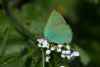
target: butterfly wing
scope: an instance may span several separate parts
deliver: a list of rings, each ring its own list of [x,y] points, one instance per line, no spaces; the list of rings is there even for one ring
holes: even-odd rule
[[[63,18],[60,13],[54,10],[51,14],[45,28],[44,33],[45,39],[46,37],[49,41],[54,42],[58,44],[70,43],[70,42],[72,39],[72,31],[69,25],[67,24],[66,23],[66,22]]]

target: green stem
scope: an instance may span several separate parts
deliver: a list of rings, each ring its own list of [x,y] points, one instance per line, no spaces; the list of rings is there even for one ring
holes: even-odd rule
[[[43,48],[42,51],[42,60],[43,64],[42,62],[43,66],[44,67],[45,67],[45,54]]]
[[[1,55],[0,55],[3,60],[3,57],[5,53],[6,45],[7,45],[6,42],[7,44],[8,34],[8,29],[6,29],[4,33],[4,37],[3,37],[1,50]]]

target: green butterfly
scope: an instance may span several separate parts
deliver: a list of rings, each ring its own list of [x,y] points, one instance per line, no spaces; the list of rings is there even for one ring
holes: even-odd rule
[[[54,10],[51,14],[49,18],[45,28],[44,33],[45,38],[51,42],[57,43],[58,44],[62,44],[66,43],[69,44],[71,42],[72,38],[72,31],[69,25],[67,24],[66,23],[66,22],[63,17],[60,13]]]

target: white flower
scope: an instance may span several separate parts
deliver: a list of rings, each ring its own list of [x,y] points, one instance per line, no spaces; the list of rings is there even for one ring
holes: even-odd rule
[[[59,66],[62,67],[66,67],[64,66]]]
[[[73,57],[74,57],[74,54],[72,53],[68,56]]]
[[[68,55],[66,55],[67,59],[71,59],[72,58]]]
[[[46,55],[48,55],[52,52],[50,50],[46,50]]]
[[[63,58],[67,57],[63,54],[61,54],[61,57]]]
[[[62,54],[66,54],[66,51],[64,50],[63,49]]]
[[[73,53],[69,55],[66,55],[67,59],[71,59],[73,57]]]
[[[43,47],[42,45],[43,48],[48,47],[48,43],[47,40],[44,40],[43,43]]]
[[[39,42],[38,47],[42,47],[42,46]]]
[[[69,50],[64,51],[67,53],[65,54],[70,54],[72,52]]]
[[[47,56],[46,58],[46,62],[49,62],[50,56]]]
[[[64,46],[69,50],[70,50],[70,46],[68,45]]]
[[[58,48],[61,48],[65,45],[60,44],[59,43]]]
[[[79,52],[75,51],[73,52],[73,56],[79,56],[80,55]]]
[[[49,43],[46,39],[42,38],[43,39],[38,39],[36,40],[40,43],[38,43],[38,47],[42,48],[46,48],[48,50],[45,51],[46,55],[45,60],[47,62],[49,62],[50,56],[49,56],[51,52],[57,49],[57,52],[60,52],[61,56],[61,58],[66,58],[67,56],[67,59],[70,59],[74,57],[75,56],[79,56],[80,55],[79,52],[75,51],[71,52],[72,49],[71,48],[69,45],[65,45],[59,44],[56,46],[51,45],[53,44],[49,44]],[[62,65],[62,66],[59,67],[66,67]],[[63,46],[64,48],[65,49],[62,48]]]
[[[44,41],[44,39],[37,39],[37,40],[41,45]]]
[[[55,50],[55,47],[51,47],[50,51],[51,49],[51,51]]]
[[[69,55],[66,55],[67,58],[70,59],[75,56],[79,56],[79,52],[75,51]]]
[[[61,48],[57,48],[57,52],[61,52]]]
[[[38,47],[47,48],[49,48],[49,44],[48,44],[47,40],[43,39],[37,39],[38,43],[39,41]]]

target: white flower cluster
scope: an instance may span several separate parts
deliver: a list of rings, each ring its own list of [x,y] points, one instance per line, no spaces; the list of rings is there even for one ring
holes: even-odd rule
[[[79,52],[75,51],[74,50],[73,52],[69,45],[65,45],[59,44],[57,46],[50,44],[49,43],[46,39],[37,39],[38,43],[39,41],[38,47],[41,48],[46,48],[46,53],[45,51],[46,55],[46,62],[49,62],[50,57],[50,53],[55,50],[56,51],[60,53],[61,53],[61,57],[63,58],[72,59],[70,58],[75,57],[80,55]],[[65,66],[61,66],[59,67],[63,67]]]

